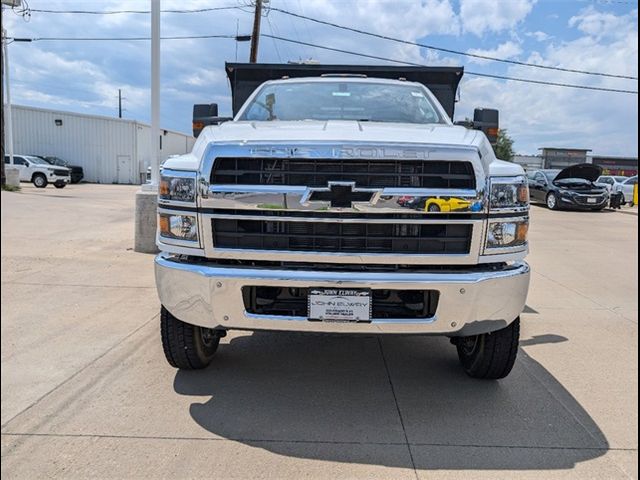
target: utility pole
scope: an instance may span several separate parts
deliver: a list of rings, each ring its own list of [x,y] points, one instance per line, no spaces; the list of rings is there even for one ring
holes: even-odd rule
[[[255,0],[256,2],[255,7],[253,29],[251,38],[250,59],[250,63],[256,63],[257,61],[258,48],[260,33],[261,16],[262,12],[263,0]]]
[[[0,156],[2,159],[0,163],[0,185],[4,186],[6,182],[5,175],[4,159],[5,151],[5,140],[4,129],[5,125],[4,112],[4,108],[2,114],[2,119],[0,123]],[[0,61],[1,65],[0,86],[2,93],[1,95],[2,99],[2,104],[4,107],[4,64]],[[4,29],[2,29],[2,48],[4,49],[4,44],[5,38]],[[4,10],[2,8],[0,15],[1,23],[4,23],[4,19],[2,17]]]
[[[152,33],[151,50],[151,163],[151,183],[153,187],[157,189],[159,182],[160,130],[159,126],[160,120],[160,0],[151,0],[151,29]]]
[[[122,118],[122,94],[121,89],[118,89],[118,118]]]
[[[151,117],[150,150],[151,183],[143,184],[140,191],[136,192],[134,250],[138,252],[153,253],[157,252],[156,238],[158,225],[157,221],[159,174],[160,136],[159,122],[160,115],[160,0],[150,0],[151,6]],[[139,172],[146,174],[146,170]]]
[[[6,129],[6,146],[7,153],[10,159],[10,164],[13,165],[13,144],[12,121],[12,115],[10,91],[10,75],[9,68],[8,45],[6,30],[2,29],[2,40],[4,63],[3,65],[4,69],[3,74],[6,89],[5,93],[5,97],[3,125]],[[2,163],[2,183],[4,184],[5,180],[4,169],[4,156],[3,154]],[[4,144],[4,136],[3,138],[3,146]]]

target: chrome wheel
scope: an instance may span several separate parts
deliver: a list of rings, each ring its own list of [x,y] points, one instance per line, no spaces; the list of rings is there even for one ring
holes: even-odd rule
[[[555,194],[552,193],[547,196],[547,207],[552,210],[556,209],[557,207],[557,199]]]
[[[39,188],[43,188],[46,186],[47,182],[46,178],[42,175],[36,175],[33,180],[34,185]]]

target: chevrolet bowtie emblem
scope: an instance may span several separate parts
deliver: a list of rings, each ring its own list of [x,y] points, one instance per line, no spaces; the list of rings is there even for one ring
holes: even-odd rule
[[[310,202],[330,202],[330,207],[335,208],[352,208],[354,202],[364,202],[374,204],[377,200],[381,192],[380,189],[357,189],[354,182],[329,182],[327,188],[309,188],[300,203],[306,204]]]

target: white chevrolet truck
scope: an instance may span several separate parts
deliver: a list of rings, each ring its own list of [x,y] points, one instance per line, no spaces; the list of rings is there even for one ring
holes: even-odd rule
[[[497,133],[497,110],[476,110],[474,121],[462,127],[452,122],[455,96],[462,73],[462,68],[244,64],[227,64],[234,106],[233,119],[217,117],[217,105],[194,106],[194,130],[198,137],[192,153],[168,159],[163,167],[159,191],[157,244],[161,252],[155,259],[156,282],[161,302],[161,336],[166,358],[172,366],[183,369],[204,368],[211,362],[221,337],[233,329],[382,335],[407,334],[447,336],[455,346],[464,370],[474,378],[497,379],[507,376],[515,363],[519,339],[519,317],[526,303],[530,271],[524,259],[528,252],[529,191],[522,167],[496,159],[489,138]]]

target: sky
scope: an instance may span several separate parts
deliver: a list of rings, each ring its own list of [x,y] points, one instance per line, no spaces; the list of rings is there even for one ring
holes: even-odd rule
[[[609,0],[270,0],[267,5],[311,17],[400,39],[468,53],[484,55],[534,64],[638,77],[638,1]],[[268,8],[262,20],[262,32],[304,42],[432,66],[464,66],[466,73],[460,85],[455,120],[471,117],[474,107],[499,108],[501,126],[513,139],[517,154],[537,154],[540,147],[587,148],[600,155],[638,156],[638,95],[541,85],[475,76],[471,72],[551,82],[638,91],[638,80],[587,75],[484,60],[365,36],[293,17]],[[9,46],[12,102],[16,104],[117,117],[118,89],[122,89],[124,117],[148,123],[150,118],[150,41],[68,41],[13,42]],[[193,103],[219,103],[221,115],[231,113],[230,91],[224,70],[225,61],[248,61],[250,44],[228,39],[194,39],[161,41],[161,128],[190,132]],[[36,10],[150,10],[150,0],[28,0],[32,15],[26,16],[4,9],[2,22],[10,37],[150,37],[150,14],[81,15],[44,13]],[[161,36],[218,35],[250,34],[253,16],[250,0],[162,0],[162,9],[190,10],[214,7],[238,7],[229,9],[198,13],[162,13]],[[316,61],[321,63],[380,64],[384,62],[261,37],[258,58],[259,62]]]

